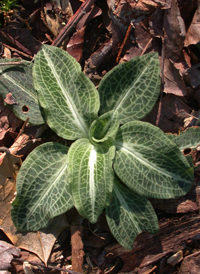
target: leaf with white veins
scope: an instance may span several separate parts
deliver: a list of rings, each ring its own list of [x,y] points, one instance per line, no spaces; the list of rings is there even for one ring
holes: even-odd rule
[[[40,110],[38,102],[38,96],[33,84],[32,74],[32,70],[33,64],[27,61],[23,61],[23,64],[17,65],[9,65],[10,62],[16,61],[20,62],[20,59],[9,59],[1,59],[0,62],[8,63],[8,65],[0,66],[0,95],[5,99],[7,94],[11,94],[13,99],[13,104],[8,104],[8,107],[12,109],[16,116],[25,121],[28,117],[30,123],[39,125],[45,123]]]
[[[34,84],[38,92],[39,101],[44,111],[46,120],[48,124],[60,137],[71,140],[88,137],[88,131],[91,124],[97,117],[97,115],[99,108],[99,95],[94,85],[81,70],[80,64],[71,56],[66,52],[56,47],[43,45],[37,55],[36,54],[33,70],[33,74]]]
[[[168,135],[168,136],[179,148],[182,152],[185,149],[189,148],[192,149],[196,149],[196,147],[200,145],[200,128],[198,127],[191,127],[186,130],[182,132],[181,131],[179,135],[171,134]]]
[[[129,121],[142,119],[151,111],[157,100],[160,93],[160,67],[158,55],[156,52],[153,52],[148,54],[141,56],[136,57],[127,62],[120,64],[115,67],[104,76],[99,85],[98,92],[99,90],[101,104],[100,109],[100,115],[111,110],[115,110],[118,111],[120,124],[123,124]]]
[[[146,198],[141,196],[122,185],[115,177],[111,204],[106,208],[106,217],[108,225],[113,235],[120,244],[124,247],[128,249],[132,249],[134,241],[137,235],[144,231],[151,233],[157,233],[159,229],[158,220],[155,212],[150,202]]]
[[[114,111],[111,111],[104,114],[92,123],[92,124],[89,131],[89,136],[92,143],[93,141],[97,143],[103,142],[110,138],[114,139],[116,135],[118,128],[119,128],[118,113]]]
[[[17,195],[12,204],[11,216],[14,223],[18,230],[35,231],[47,226],[49,221],[56,216],[64,213],[74,206],[71,194],[69,193],[69,189],[67,165],[67,157],[68,147],[58,143],[49,142],[41,145],[32,151],[25,160],[17,176]]]
[[[114,173],[112,167],[113,160],[115,153],[115,147],[113,146],[108,149],[102,144],[97,147],[91,144],[88,139],[79,139],[71,145],[68,154],[68,168],[70,184],[70,189],[74,200],[74,204],[80,215],[88,219],[91,223],[95,223],[105,207],[109,205],[111,197],[113,187]]]
[[[130,188],[141,195],[154,198],[167,199],[185,195],[189,191],[193,184],[194,174],[193,168],[191,168],[186,158],[182,154],[179,149],[167,136],[162,130],[148,123],[137,121],[129,122],[122,126],[118,132],[116,138],[116,156],[114,162],[114,169],[119,178]]]

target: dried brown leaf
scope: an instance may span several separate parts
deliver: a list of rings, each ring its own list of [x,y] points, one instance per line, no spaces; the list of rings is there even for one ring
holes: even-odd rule
[[[191,24],[187,32],[184,43],[184,46],[187,47],[192,44],[197,44],[200,40],[200,3],[199,1],[198,7],[195,13]]]
[[[6,93],[6,98],[3,100],[9,105],[13,105],[17,104],[17,102],[13,96],[12,93],[8,93],[7,95]]]
[[[199,261],[200,263],[200,258],[199,251],[196,255],[195,253],[185,257],[183,261],[179,270],[178,274],[188,274],[186,273],[199,274],[200,272],[200,266]]]
[[[0,228],[6,235],[15,246],[28,251],[34,253],[46,264],[51,253],[52,248],[58,236],[62,231],[62,230],[68,226],[68,223],[66,219],[65,215],[57,216],[59,217],[54,218],[47,228],[40,231],[34,232],[21,232],[16,229],[12,221],[10,213],[12,200],[14,199],[15,193],[15,185],[12,181],[8,181],[5,186],[5,189],[1,188],[0,191]]]
[[[178,6],[177,1],[172,1],[172,4],[170,9],[165,10],[164,15],[164,21],[163,25],[164,29],[164,39],[165,53],[165,57],[172,60],[172,61],[176,62],[180,59],[182,52],[183,45],[186,33],[185,26],[185,24],[180,14],[180,11]]]
[[[8,270],[11,266],[11,264],[10,264],[13,258],[13,256],[19,257],[20,255],[20,249],[15,247],[15,246],[4,241],[0,241],[0,270]]]
[[[164,64],[164,92],[174,94],[178,96],[185,96],[187,93],[186,86],[182,76],[180,75],[179,71],[174,65],[174,63],[167,59],[165,59]]]

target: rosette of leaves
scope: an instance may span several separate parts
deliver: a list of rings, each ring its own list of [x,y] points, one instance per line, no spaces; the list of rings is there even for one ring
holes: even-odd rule
[[[133,59],[128,62],[118,65],[104,76],[97,90],[93,84],[81,70],[80,65],[67,52],[52,46],[43,45],[41,49],[35,57],[33,68],[33,78],[34,86],[38,93],[39,103],[44,112],[46,123],[62,138],[74,141],[70,147],[57,143],[50,142],[41,145],[31,152],[24,162],[17,177],[17,195],[12,205],[12,218],[17,229],[26,231],[35,230],[45,227],[52,218],[67,211],[75,206],[81,216],[88,219],[91,223],[95,223],[104,209],[110,230],[119,243],[125,247],[131,249],[136,236],[144,230],[155,234],[159,229],[157,217],[147,197],[163,199],[186,195],[193,183],[193,169],[172,139],[171,139],[158,128],[148,123],[140,121],[145,115],[151,111],[158,98],[160,90],[160,67],[157,53],[150,53]]]

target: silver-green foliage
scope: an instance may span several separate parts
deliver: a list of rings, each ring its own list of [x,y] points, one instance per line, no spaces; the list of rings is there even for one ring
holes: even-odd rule
[[[93,84],[83,73],[79,64],[67,53],[60,49],[44,44],[36,56],[33,68],[33,81],[38,94],[39,102],[44,112],[46,122],[60,137],[76,141],[68,148],[63,145],[54,143],[47,143],[40,146],[31,152],[23,164],[17,178],[17,195],[12,205],[12,218],[14,223],[19,230],[36,230],[45,226],[54,217],[65,212],[75,205],[79,213],[94,224],[104,209],[109,227],[114,236],[121,245],[131,249],[135,238],[142,230],[155,234],[158,230],[158,222],[157,217],[147,197],[162,198],[173,198],[186,194],[193,184],[193,169],[174,142],[158,128],[145,122],[137,121],[150,112],[158,98],[160,85],[159,66],[159,61],[156,53],[150,53],[117,66],[104,77],[99,86],[99,94]]]

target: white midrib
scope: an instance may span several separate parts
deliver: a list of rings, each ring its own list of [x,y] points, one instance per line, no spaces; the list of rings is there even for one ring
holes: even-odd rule
[[[188,180],[181,177],[175,174],[168,171],[164,170],[158,166],[154,165],[155,164],[150,163],[142,157],[139,153],[135,151],[131,148],[130,147],[126,147],[124,143],[118,143],[117,142],[116,147],[121,147],[121,150],[125,152],[125,154],[131,154],[142,164],[150,169],[151,169],[162,174],[171,178],[171,177],[177,180],[181,180],[183,182],[187,182],[188,184]]]
[[[51,59],[48,54],[44,51],[44,54],[48,64],[53,74],[56,79],[57,83],[62,91],[63,91],[63,95],[64,95],[67,102],[67,104],[76,122],[76,123],[81,130],[87,138],[88,134],[88,128],[84,121],[78,112],[76,107],[73,102],[73,101],[67,93],[65,92],[66,90],[61,81],[57,73],[51,60]]]
[[[19,88],[24,92],[34,99],[34,101],[37,101],[38,100],[36,95],[35,97],[34,94],[33,94],[28,91],[22,86],[12,78],[8,75],[4,74],[2,76],[9,81],[14,85]]]
[[[93,146],[90,153],[90,155],[88,165],[90,174],[89,175],[89,193],[91,201],[92,211],[92,219],[94,219],[95,201],[95,194],[96,196],[95,189],[95,183],[94,179],[95,173],[95,166],[97,155],[96,151],[95,150]]]

